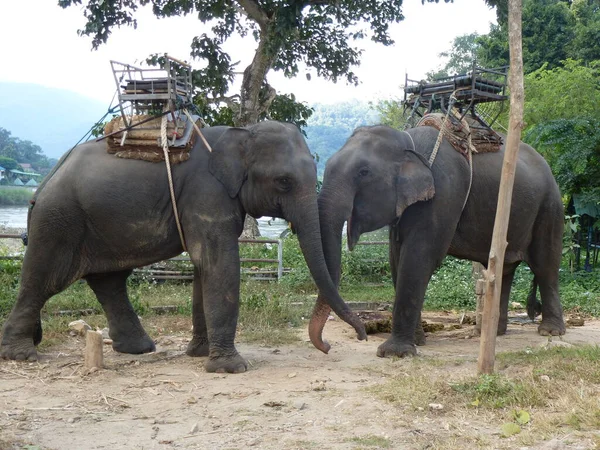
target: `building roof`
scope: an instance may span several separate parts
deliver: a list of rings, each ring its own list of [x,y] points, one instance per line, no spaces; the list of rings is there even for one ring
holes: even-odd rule
[[[0,171],[6,170],[4,167],[0,166]]]
[[[585,201],[583,197],[577,194],[573,194],[572,198],[574,208],[577,214],[582,215],[588,215],[594,218],[600,218],[600,205],[594,202]]]
[[[21,186],[25,184],[18,178],[17,178],[13,181],[13,185],[17,185]]]
[[[28,172],[16,170],[10,170],[11,173],[19,175],[36,176],[43,176],[40,174],[32,172]]]

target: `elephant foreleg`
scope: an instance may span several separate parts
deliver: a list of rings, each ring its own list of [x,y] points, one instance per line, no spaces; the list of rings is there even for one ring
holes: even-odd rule
[[[209,239],[210,245],[199,246],[198,250],[192,249],[190,255],[195,266],[199,267],[200,280],[195,286],[202,287],[202,294],[194,297],[194,337],[203,340],[205,332],[208,342],[208,360],[204,363],[205,371],[210,372],[219,372],[238,373],[247,371],[247,363],[237,351],[234,344],[239,308],[240,266],[237,234],[224,232],[221,237]],[[202,309],[195,303],[202,300]]]
[[[397,281],[398,275],[398,263],[400,256],[400,234],[397,225],[391,225],[389,228],[389,260],[393,285],[396,290],[398,289]],[[417,346],[422,346],[426,344],[426,339],[425,332],[422,325],[421,314],[420,312],[419,315],[418,322],[415,329],[414,342]]]
[[[104,310],[108,320],[110,337],[113,341],[113,350],[123,353],[138,354],[151,352],[155,351],[155,344],[143,328],[129,300],[127,293],[126,281],[132,270],[88,275],[85,278]]]
[[[197,357],[209,355],[209,344],[203,300],[203,288],[202,284],[201,273],[199,269],[194,268],[193,295],[192,311],[193,331],[193,335],[192,339],[188,345],[186,352],[187,356]]]
[[[508,321],[508,307],[512,285],[515,273],[519,263],[515,263],[513,264],[505,264],[503,268],[502,283],[500,302],[499,320],[497,330],[497,335],[502,335],[506,334]]]

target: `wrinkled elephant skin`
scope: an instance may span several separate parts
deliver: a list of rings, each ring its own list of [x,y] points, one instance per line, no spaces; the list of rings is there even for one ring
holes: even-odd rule
[[[16,303],[3,329],[0,356],[6,359],[32,360],[37,358],[36,346],[42,339],[40,311],[47,300],[82,277],[87,281],[106,313],[114,349],[126,353],[144,353],[156,350],[154,343],[144,330],[128,298],[126,281],[132,269],[170,258],[183,251],[175,221],[164,164],[118,158],[107,153],[106,141],[84,143],[66,154],[36,194],[35,203],[28,216],[29,241],[22,268],[21,284]],[[302,251],[318,288],[331,302],[330,306],[345,320],[354,326],[361,337],[366,336],[362,324],[340,297],[328,273],[322,249],[316,191],[316,167],[302,135],[294,125],[268,121],[248,128],[213,127],[202,131],[213,150],[211,154],[198,138],[189,160],[172,167],[175,194],[188,253],[194,266],[193,299],[193,336],[187,351],[190,356],[206,356],[205,369],[211,372],[243,373],[249,367],[234,346],[239,306],[240,264],[238,242],[245,215],[281,217],[294,223]]]
[[[468,160],[460,154],[444,139],[431,167],[428,161],[438,136],[438,131],[430,127],[420,127],[403,132],[384,126],[358,128],[345,144],[327,163],[322,188],[318,199],[323,246],[328,268],[335,284],[339,284],[341,257],[341,236],[343,225],[347,220],[348,246],[352,249],[362,234],[390,225],[390,262],[392,277],[396,290],[391,338],[379,347],[377,354],[383,357],[416,355],[415,344],[425,343],[419,319],[426,289],[433,273],[447,254],[487,264],[492,236],[504,151],[474,155],[472,185],[469,191],[470,172]],[[559,189],[545,160],[531,146],[521,143],[516,172],[504,263],[498,334],[506,333],[509,295],[515,270],[521,261],[526,261],[534,275],[533,285],[540,288],[542,321],[537,331],[543,335],[563,335],[565,328],[558,290],[558,274],[561,257],[564,212]],[[322,333],[329,311],[325,298],[320,294],[309,327],[310,338],[317,348],[329,350],[322,340]],[[535,300],[535,290],[528,298]]]

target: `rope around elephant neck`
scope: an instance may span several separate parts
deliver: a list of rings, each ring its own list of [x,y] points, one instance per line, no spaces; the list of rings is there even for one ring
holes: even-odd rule
[[[439,131],[435,146],[434,147],[430,156],[429,161],[430,166],[432,166],[434,161],[436,157],[444,135],[446,129],[446,125],[449,119],[450,114],[453,107],[453,104],[456,99],[455,95],[457,91],[454,91],[449,98],[449,102],[447,110],[446,115],[442,123],[442,125]]]
[[[446,131],[446,125],[449,120],[450,114],[452,110],[454,101],[456,101],[455,93],[459,90],[455,90],[450,97],[446,115],[439,131],[435,146],[434,147],[430,156],[429,160],[430,168],[433,164]],[[467,129],[468,153],[468,162],[470,173],[468,190],[460,212],[463,212],[469,198],[472,185],[473,176],[472,153],[472,144],[471,131],[467,121],[463,119],[461,122]],[[413,149],[414,147],[414,141],[413,143]]]
[[[167,175],[168,177],[170,194],[176,223],[182,245],[184,251],[187,251],[187,249],[179,217],[176,201],[173,182],[170,162],[169,147],[167,133],[167,114],[164,114],[161,123],[161,139],[163,151],[165,158],[165,162],[167,170]],[[170,107],[165,106],[165,110]]]

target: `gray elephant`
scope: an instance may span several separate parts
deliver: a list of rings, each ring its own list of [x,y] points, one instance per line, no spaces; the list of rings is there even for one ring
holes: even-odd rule
[[[469,193],[470,174],[468,160],[444,139],[431,167],[428,161],[438,137],[438,131],[434,127],[422,126],[403,132],[384,126],[358,128],[341,149],[327,161],[323,185],[318,199],[323,245],[328,267],[336,286],[340,280],[341,238],[343,224],[347,220],[347,239],[350,250],[354,247],[361,234],[390,225],[390,266],[396,293],[393,314],[393,330],[390,338],[378,348],[377,355],[385,357],[416,354],[415,335],[420,329],[420,315],[427,286],[432,274],[447,254],[487,265],[492,235],[504,151],[474,155],[472,186]],[[561,335],[566,333],[558,290],[558,274],[561,258],[564,215],[560,192],[545,160],[531,146],[521,143],[517,166],[504,266],[498,334],[505,334],[507,326],[507,311],[511,285],[517,267],[522,260],[530,266],[540,290],[542,305],[542,320],[538,330],[541,335]],[[309,327],[310,338],[315,346],[326,353],[330,346],[322,340],[322,332],[329,310],[324,297],[319,296]]]
[[[107,153],[106,141],[83,143],[65,156],[56,171],[38,193],[28,219],[29,241],[22,268],[21,285],[16,303],[3,329],[0,354],[4,359],[29,360],[38,358],[35,347],[42,339],[40,311],[47,300],[81,278],[85,279],[97,297],[107,317],[115,351],[135,354],[154,351],[155,345],[143,329],[127,296],[126,281],[134,268],[172,257],[183,251],[176,226],[164,164],[117,158]],[[245,215],[280,217],[292,222],[308,266],[317,286],[335,311],[356,329],[361,339],[366,337],[363,325],[339,296],[327,270],[321,245],[316,188],[316,167],[302,135],[294,125],[275,122],[264,122],[248,128],[211,127],[203,132],[213,151],[209,153],[199,139],[191,151],[189,160],[173,167],[174,188],[187,248],[194,267],[193,296],[193,337],[187,349],[189,356],[209,356],[204,366],[208,372],[245,372],[248,363],[237,353],[234,343],[239,306],[240,264],[238,245]]]

